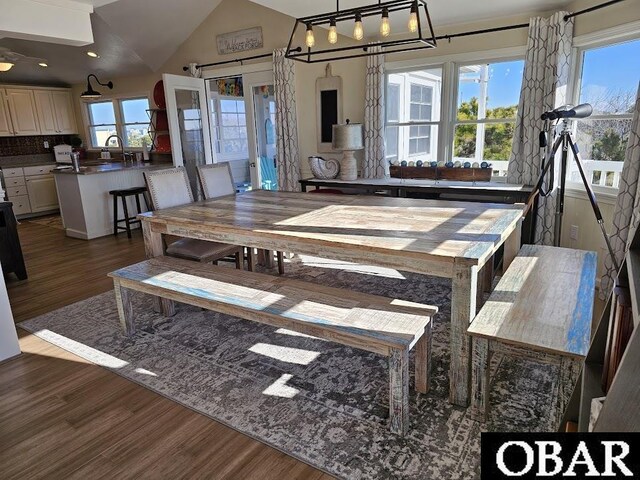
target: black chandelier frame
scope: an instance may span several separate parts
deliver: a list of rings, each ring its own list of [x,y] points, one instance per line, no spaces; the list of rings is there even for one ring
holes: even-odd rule
[[[339,10],[339,1],[336,0],[336,11],[320,14],[297,18],[290,37],[286,52],[285,57],[306,63],[314,63],[363,57],[383,54],[398,53],[416,50],[436,48],[437,42],[428,8],[425,0],[391,0],[384,2],[379,0],[378,3],[344,10]],[[417,18],[417,28],[416,37],[374,42],[368,45],[355,45],[317,50],[307,47],[306,50],[298,51],[291,47],[299,27],[302,26],[305,30],[309,27],[328,25],[334,20],[336,22],[355,21],[357,16],[363,18],[373,16],[381,16],[384,10],[390,13],[405,10],[410,13],[412,8],[416,8]],[[382,51],[371,51],[366,47],[375,45],[381,47]],[[426,20],[426,28],[422,25],[422,20]],[[421,12],[424,12],[424,19],[422,18]],[[329,56],[333,54],[341,54],[336,56]],[[357,52],[352,54],[346,52]],[[424,31],[428,35],[423,35]]]

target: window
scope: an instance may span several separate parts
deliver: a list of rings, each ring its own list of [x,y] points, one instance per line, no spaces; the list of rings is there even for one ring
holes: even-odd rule
[[[404,160],[416,162],[420,160],[426,163],[436,160],[438,136],[438,130],[440,123],[440,110],[442,79],[442,68],[430,68],[428,69],[390,73],[387,77],[385,142],[386,140],[386,157],[388,161],[395,162]]]
[[[104,147],[108,137],[117,133],[114,106],[112,101],[87,103],[89,122],[89,130],[91,147]],[[117,140],[114,138],[110,140],[110,146],[118,146]]]
[[[147,97],[137,98],[91,102],[86,104],[87,108],[90,147],[95,148],[104,148],[106,139],[113,135],[118,135],[123,139],[125,148],[141,148],[145,139],[148,145],[151,145],[151,138],[148,131],[149,125],[149,118],[147,114],[149,103]],[[109,147],[120,148],[117,138],[113,137],[109,141]]]
[[[147,114],[149,107],[149,103],[147,98],[131,99],[121,100],[120,104],[122,115],[122,120],[124,133],[123,138],[126,147],[142,147],[145,139],[147,144],[151,144],[151,139],[148,132],[149,124],[149,118]]]
[[[469,161],[473,163],[487,161],[493,165],[494,175],[502,176],[506,175],[508,161],[510,156],[521,87],[524,64],[523,60],[467,65],[460,65],[457,69],[458,97],[453,129],[453,160],[464,162]]]
[[[593,48],[579,50],[579,61],[580,73],[577,84],[576,104],[589,103],[593,106],[593,113],[589,118],[578,120],[575,126],[576,131],[575,140],[579,148],[587,177],[593,185],[617,189],[632,121],[632,115],[637,91],[640,68],[640,39],[628,42]],[[575,162],[571,161],[568,173],[568,182],[582,183]]]
[[[248,158],[248,145],[245,106],[244,97],[224,96],[218,95],[211,100],[212,104],[212,120],[215,140],[214,145],[215,151],[219,158],[225,160]]]

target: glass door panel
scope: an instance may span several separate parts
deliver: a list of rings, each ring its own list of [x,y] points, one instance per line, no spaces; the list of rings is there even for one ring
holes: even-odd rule
[[[259,178],[255,179],[261,189],[270,190],[277,190],[276,153],[275,116],[275,102],[274,89],[273,85],[260,85],[254,86],[252,92],[255,123],[256,159],[256,167]]]
[[[175,166],[184,166],[187,171],[194,196],[197,200],[202,198],[200,186],[198,181],[196,167],[203,164],[213,163],[210,140],[209,125],[204,84],[203,79],[164,74],[163,77],[171,142],[173,162]]]

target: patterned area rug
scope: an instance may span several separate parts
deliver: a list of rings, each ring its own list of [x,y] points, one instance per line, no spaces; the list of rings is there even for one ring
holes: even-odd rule
[[[495,355],[493,366],[495,374],[491,390],[492,414],[486,425],[473,421],[465,409],[448,404],[448,358],[450,280],[306,257],[296,257],[287,268],[287,275],[312,282],[437,305],[441,309],[435,320],[432,389],[428,395],[416,394],[411,387],[410,413],[411,431],[405,439],[393,434],[387,429],[388,391],[387,361],[384,357],[287,331],[179,304],[177,316],[168,319],[152,312],[150,297],[140,294],[133,299],[139,330],[133,338],[124,337],[119,327],[113,293],[106,293],[24,322],[20,326],[46,340],[98,364],[333,475],[348,479],[383,478],[427,479],[479,477],[480,431],[545,431],[553,429],[558,372],[555,366]]]
[[[64,230],[62,219],[60,215],[51,215],[53,216],[48,216],[31,219],[28,220],[28,222],[53,228]]]

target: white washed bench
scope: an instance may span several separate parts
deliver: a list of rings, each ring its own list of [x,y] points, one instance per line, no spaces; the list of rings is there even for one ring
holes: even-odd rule
[[[121,324],[128,336],[136,331],[130,295],[131,289],[167,299],[164,303],[170,314],[174,311],[173,301],[189,304],[249,320],[287,329],[356,348],[380,354],[389,357],[390,393],[390,430],[404,435],[408,430],[409,351],[416,345],[415,379],[416,391],[428,393],[431,349],[431,321],[438,308],[415,303],[396,300],[313,284],[297,280],[203,264],[167,257],[158,257],[109,273],[113,280]]]
[[[558,412],[561,419],[575,381],[589,347],[597,261],[595,252],[545,246],[524,245],[521,249],[468,329],[468,333],[472,336],[472,414],[483,422],[488,414],[489,369],[491,353],[497,351],[511,355],[524,355],[545,362],[559,363],[561,370]]]

